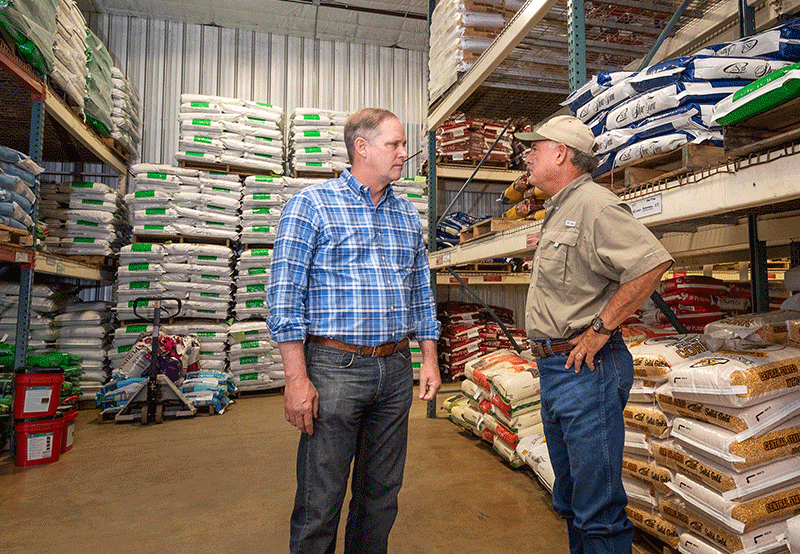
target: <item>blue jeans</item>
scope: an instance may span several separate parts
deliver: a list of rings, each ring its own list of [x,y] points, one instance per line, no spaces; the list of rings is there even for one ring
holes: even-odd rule
[[[579,374],[564,367],[568,356],[556,355],[537,360],[540,375],[542,419],[549,453],[555,474],[553,493],[553,507],[567,522],[571,554],[630,553],[634,527],[626,515],[627,497],[623,488],[621,478],[624,431],[623,413],[633,381],[632,358],[619,333],[613,335],[594,358],[595,370],[591,371],[584,362]]]
[[[312,435],[301,434],[297,459],[297,492],[291,522],[290,551],[294,554],[331,554],[335,551],[337,531],[352,462],[353,466],[352,493],[345,533],[345,554],[386,554],[389,533],[396,517],[398,506],[397,499],[402,483],[407,446],[408,416],[413,397],[413,373],[409,348],[387,357],[373,358],[309,343],[305,348],[307,374],[319,393],[319,408]]]

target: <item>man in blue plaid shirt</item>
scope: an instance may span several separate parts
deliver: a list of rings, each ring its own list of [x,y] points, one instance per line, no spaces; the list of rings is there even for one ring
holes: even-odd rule
[[[389,534],[397,513],[397,496],[401,487],[406,453],[409,411],[413,396],[413,373],[408,338],[419,340],[424,359],[419,376],[419,398],[430,401],[441,386],[435,347],[440,331],[430,284],[430,274],[420,217],[410,202],[395,195],[390,183],[400,178],[407,155],[405,134],[401,122],[389,111],[369,107],[352,115],[345,124],[345,141],[351,166],[338,178],[308,187],[293,195],[282,211],[274,248],[267,296],[271,314],[267,321],[282,356],[286,377],[284,403],[286,420],[302,431],[297,458],[297,492],[291,522],[290,552],[332,553],[352,462],[353,466],[352,494],[345,533],[345,553],[354,554],[386,553]]]

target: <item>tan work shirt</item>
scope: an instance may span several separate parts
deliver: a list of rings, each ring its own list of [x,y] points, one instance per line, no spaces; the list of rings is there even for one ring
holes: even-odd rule
[[[622,284],[637,278],[672,258],[651,232],[633,216],[627,205],[607,189],[593,182],[588,172],[573,181],[544,203],[546,212],[538,245],[535,251],[526,307],[526,326],[529,338],[567,338],[577,331],[586,328],[594,317],[599,315]]]

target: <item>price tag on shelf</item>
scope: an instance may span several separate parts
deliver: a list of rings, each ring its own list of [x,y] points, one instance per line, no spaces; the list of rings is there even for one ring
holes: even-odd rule
[[[641,218],[662,213],[662,196],[660,193],[653,196],[629,202],[630,207],[635,218]]]
[[[15,262],[18,263],[28,263],[30,260],[30,256],[28,253],[24,252],[16,252],[15,255]]]

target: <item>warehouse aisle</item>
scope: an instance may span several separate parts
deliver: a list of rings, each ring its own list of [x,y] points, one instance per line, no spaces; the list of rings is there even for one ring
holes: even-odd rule
[[[282,395],[240,399],[226,414],[141,427],[137,424],[96,424],[96,410],[80,412],[74,448],[56,463],[22,470],[13,468],[6,449],[0,457],[0,552],[41,554],[65,552],[135,554],[160,553],[280,553],[288,551],[288,522],[294,494],[294,465],[297,431],[283,420]],[[549,493],[534,480],[529,469],[511,470],[488,446],[464,434],[446,419],[425,419],[426,404],[416,399],[412,409],[410,447],[398,518],[390,540],[390,553],[458,554],[484,549],[543,554],[567,552],[566,531],[560,519],[551,511]],[[339,534],[340,552],[345,518]]]

